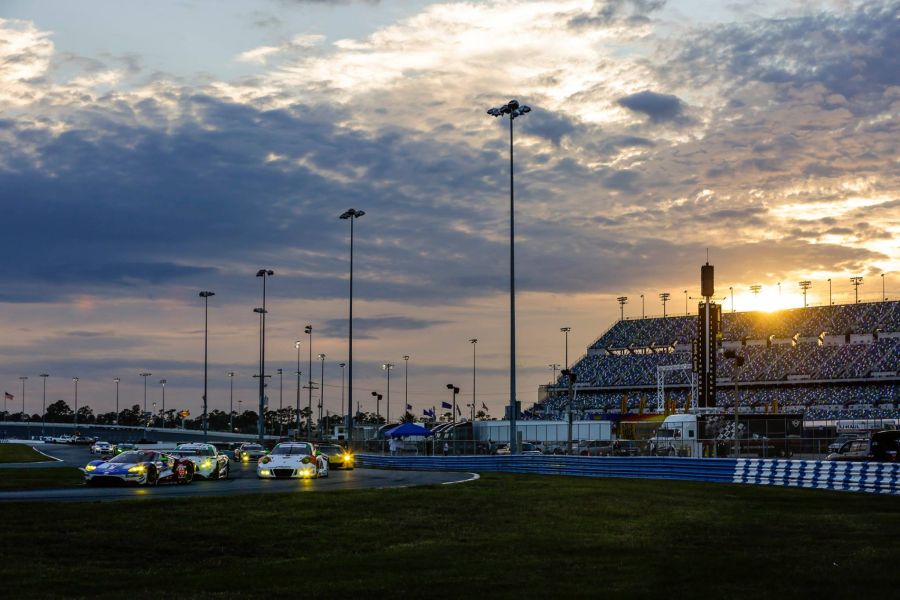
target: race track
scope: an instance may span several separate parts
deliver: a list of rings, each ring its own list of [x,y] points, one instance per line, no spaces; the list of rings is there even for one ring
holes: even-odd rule
[[[471,473],[424,471],[395,471],[372,469],[332,470],[329,477],[315,480],[259,480],[255,474],[255,463],[239,463],[232,461],[230,479],[218,481],[195,481],[188,485],[160,485],[153,487],[116,486],[112,487],[76,487],[5,492],[0,492],[0,502],[35,501],[110,501],[130,499],[223,496],[241,494],[328,491],[375,488],[392,488],[462,482],[474,478]],[[31,467],[84,466],[93,458],[86,447],[76,447],[57,445],[40,446],[41,451],[57,458],[63,462],[31,463]]]

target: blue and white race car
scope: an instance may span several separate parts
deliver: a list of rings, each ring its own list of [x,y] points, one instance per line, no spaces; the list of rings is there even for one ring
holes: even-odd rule
[[[194,476],[205,479],[228,479],[230,462],[226,455],[218,452],[217,448],[212,444],[204,443],[184,443],[178,445],[175,450],[167,452],[168,454],[194,462]]]
[[[89,462],[82,470],[87,484],[114,483],[131,483],[139,485],[155,485],[159,483],[171,483],[186,484],[192,481],[194,473],[194,464],[189,460],[169,455],[153,450],[135,450],[124,452],[107,460],[97,460]]]

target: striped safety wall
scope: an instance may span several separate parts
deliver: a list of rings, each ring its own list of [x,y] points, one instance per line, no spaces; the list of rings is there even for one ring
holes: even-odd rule
[[[363,454],[357,457],[358,466],[378,468],[409,470],[485,471],[596,477],[662,479],[780,486],[879,493],[900,494],[900,464],[892,463],[839,462],[778,459],[708,459],[669,457],[596,457],[527,455],[505,456],[392,456]]]

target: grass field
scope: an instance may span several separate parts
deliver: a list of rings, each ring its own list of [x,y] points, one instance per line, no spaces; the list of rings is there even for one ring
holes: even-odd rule
[[[900,499],[894,497],[789,489],[666,481],[597,479],[490,474],[473,483],[415,488],[177,500],[146,500],[98,504],[90,503],[0,505],[0,576],[6,597],[201,597],[206,598],[283,597],[407,598],[480,597],[556,598],[589,596],[730,598],[735,597],[893,597],[896,590]]]
[[[36,451],[30,446],[22,444],[0,444],[0,463],[36,462],[53,460]]]
[[[54,467],[52,468],[16,468],[0,469],[0,491],[25,490],[31,489],[79,486],[83,485],[85,475],[75,467]],[[0,515],[3,510],[0,506]]]

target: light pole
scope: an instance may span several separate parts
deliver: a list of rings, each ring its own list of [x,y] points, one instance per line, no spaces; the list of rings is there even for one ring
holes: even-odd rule
[[[517,405],[516,394],[516,336],[515,313],[515,241],[514,180],[514,165],[513,122],[515,118],[530,112],[531,108],[525,105],[520,105],[518,101],[514,99],[502,106],[489,109],[487,113],[494,117],[509,116],[510,167],[510,307],[510,399],[509,403],[510,423],[510,454],[518,454],[516,430]]]
[[[859,303],[858,294],[858,290],[859,286],[863,284],[863,277],[859,276],[855,276],[850,278],[851,283],[854,287],[855,295],[855,303]]]
[[[159,383],[160,383],[162,390],[162,412],[161,410],[162,418],[162,428],[165,429],[165,388],[167,381],[166,379],[161,379]],[[205,414],[204,419],[205,421]]]
[[[156,410],[157,404],[154,400],[152,403],[152,415],[150,423],[151,423],[151,427],[155,422],[156,417],[157,419],[158,414]]]
[[[39,375],[43,381],[43,390],[42,411],[41,416],[42,426],[41,435],[44,435],[45,420],[46,404],[46,381],[50,374],[43,373]]]
[[[352,441],[353,429],[352,403],[353,391],[353,267],[354,245],[354,221],[359,218],[365,215],[365,211],[350,208],[338,217],[341,219],[350,221],[350,267],[349,290],[348,349],[348,378],[349,382],[348,391],[347,417],[346,422],[348,441]]]
[[[684,290],[685,300],[685,315],[689,317],[688,297],[688,290]]]
[[[729,289],[731,297],[731,312],[733,313],[735,312],[734,297],[734,293],[733,286],[729,286]]]
[[[78,385],[79,377],[73,377],[72,380],[74,384],[74,403],[75,407],[74,416],[74,427],[77,432],[78,420]]]
[[[279,386],[279,403],[278,424],[279,438],[282,434],[282,421],[283,399],[283,368],[278,368],[276,372],[279,376],[280,381]]]
[[[264,443],[265,427],[265,334],[266,316],[267,312],[266,307],[266,287],[267,279],[274,275],[274,271],[270,269],[261,269],[257,271],[256,276],[262,278],[263,286],[263,301],[261,309],[254,309],[254,312],[259,312],[260,316],[260,343],[259,398],[258,435],[260,444]]]
[[[386,422],[390,424],[390,371],[396,366],[392,363],[384,363],[381,368],[387,372],[386,411],[387,415],[386,418]]]
[[[405,407],[404,414],[411,411],[410,406],[408,400],[408,368],[410,356],[408,355],[401,356],[405,362],[405,375],[404,380],[405,386],[404,405]]]
[[[667,315],[666,314],[666,304],[669,299],[671,295],[671,294],[667,292],[659,293],[659,297],[662,302],[663,308],[663,315],[664,319]]]
[[[25,381],[29,378],[26,376],[21,376],[17,378],[22,382],[22,417],[23,423],[26,417],[25,408]]]
[[[829,300],[829,305],[833,305],[832,298],[832,279],[828,277],[829,292],[829,296],[828,294]]]
[[[559,369],[560,369],[560,365],[556,363],[554,363],[547,366],[552,370],[553,374],[553,376],[552,383],[555,384],[557,379],[557,375],[556,374]]]
[[[885,273],[881,273],[880,275],[882,282],[882,302],[886,302],[887,300],[885,289]]]
[[[375,391],[371,391],[371,395],[376,398],[376,421],[380,421],[380,402],[383,396]]]
[[[341,372],[341,381],[342,385],[341,390],[341,410],[343,410],[345,397],[345,369],[346,363],[342,361],[339,365]],[[345,432],[345,439],[347,439],[348,433]],[[345,417],[345,425],[347,421]]]
[[[569,332],[571,331],[571,327],[561,327],[559,330],[565,334],[565,349],[564,360],[565,358],[564,367],[568,369],[568,342]]]
[[[313,329],[311,325],[306,325],[304,331],[309,337],[309,352],[308,387],[308,405],[307,426],[307,440],[311,442],[311,424],[312,406],[311,402],[313,385],[312,376],[312,333]],[[352,393],[352,384],[351,386],[351,395]],[[351,374],[352,372],[352,366],[351,368]]]
[[[628,303],[628,296],[621,296],[617,297],[617,301],[620,307],[620,320],[624,320],[624,305]]]
[[[447,389],[451,390],[452,396],[452,404],[451,423],[456,421],[457,410],[456,405],[457,407],[457,395],[460,391],[460,389],[452,384],[446,384]],[[514,439],[515,437],[513,434],[512,436]]]
[[[642,305],[641,320],[645,319],[645,296],[646,295],[642,294],[640,296]]]
[[[204,375],[203,379],[204,383],[203,398],[203,416],[202,420],[204,437],[204,441],[207,441],[208,429],[208,405],[207,396],[208,366],[208,298],[216,294],[211,291],[201,291],[198,296],[204,299]],[[162,420],[165,427],[165,415]],[[164,413],[164,405],[163,407],[163,415]]]
[[[232,433],[234,432],[234,428],[233,419],[234,415],[233,406],[233,384],[235,372],[229,371],[227,374],[229,378],[230,386],[229,422],[229,432]]]
[[[318,405],[319,413],[318,417],[319,431],[320,438],[324,433],[323,422],[324,391],[324,367],[326,354],[320,352],[317,356],[320,360],[321,364],[320,381],[320,399]]]
[[[153,374],[149,372],[144,372],[139,374],[144,380],[144,394],[143,409],[143,413],[146,413],[147,399],[147,378]]]
[[[567,422],[567,454],[573,454],[572,441],[573,417],[573,406],[574,402],[573,393],[573,386],[577,378],[576,373],[567,368],[561,372],[568,382]]]
[[[118,425],[119,411],[119,388],[120,378],[116,376],[113,380],[116,385],[116,411],[115,424]]]
[[[302,344],[300,340],[296,340],[295,343],[295,347],[297,351],[297,362],[296,375],[297,379],[296,392],[296,412],[295,417],[296,417],[295,440],[300,440],[300,409],[301,377],[302,374],[300,368],[300,351]]]
[[[811,285],[811,281],[806,280],[799,282],[799,286],[803,292],[804,302],[804,308],[808,307],[807,306],[807,291]]]
[[[478,340],[477,338],[472,338],[468,340],[472,344],[473,356],[472,388],[472,420],[474,421],[476,398],[476,351]]]

